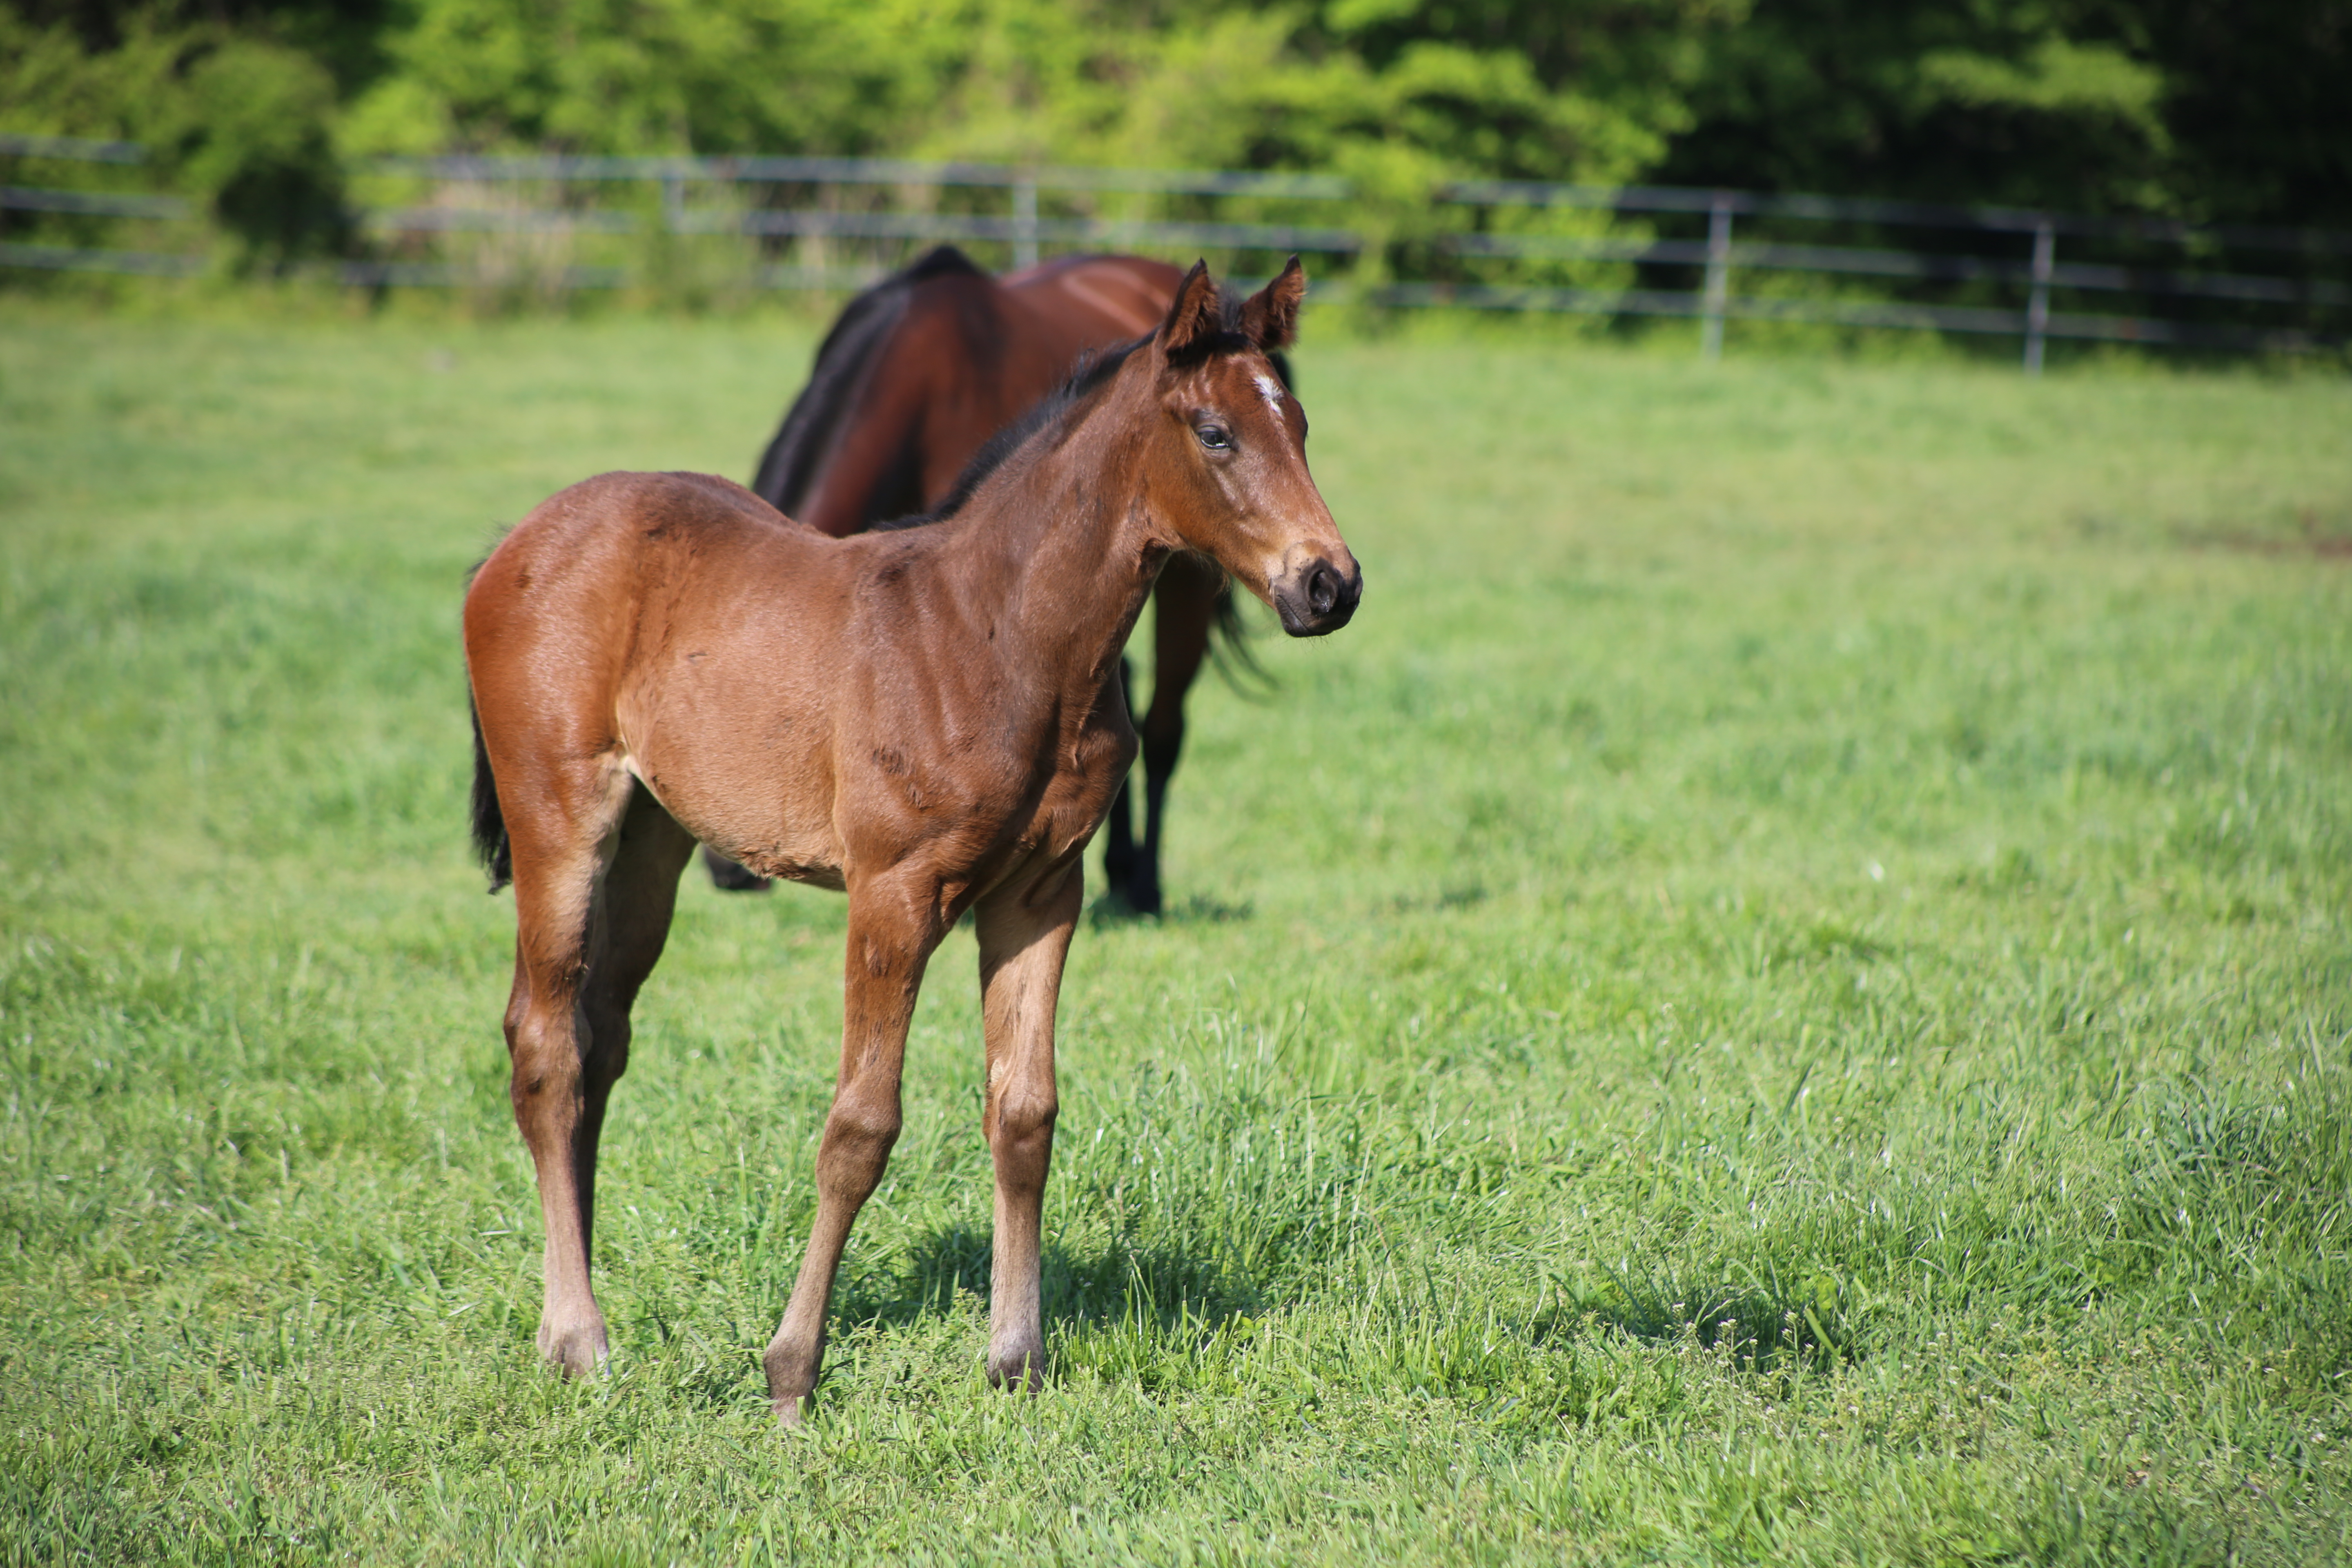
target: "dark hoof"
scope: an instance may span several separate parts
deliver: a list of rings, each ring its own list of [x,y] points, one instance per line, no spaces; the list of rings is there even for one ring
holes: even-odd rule
[[[1161,890],[1156,876],[1143,874],[1139,871],[1127,879],[1122,890],[1129,909],[1137,915],[1157,916],[1162,913]]]
[[[772,885],[771,880],[749,870],[738,863],[705,846],[702,851],[703,859],[714,886],[723,890],[751,892],[766,891]]]

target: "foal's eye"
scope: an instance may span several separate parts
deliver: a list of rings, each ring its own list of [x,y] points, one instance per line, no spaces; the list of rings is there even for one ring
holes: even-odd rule
[[[1205,424],[1196,428],[1196,436],[1203,447],[1211,450],[1225,450],[1232,445],[1229,433],[1223,426],[1213,424]]]

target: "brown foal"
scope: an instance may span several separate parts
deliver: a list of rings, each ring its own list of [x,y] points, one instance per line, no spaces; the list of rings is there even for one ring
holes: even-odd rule
[[[825,336],[809,376],[762,458],[751,489],[780,510],[828,534],[845,535],[941,506],[982,446],[1064,382],[1074,362],[1146,334],[1165,315],[1184,276],[1178,268],[1140,256],[1062,256],[1008,276],[992,278],[954,247],[942,246],[852,300]],[[1248,663],[1227,578],[1205,561],[1179,555],[1165,568],[1154,592],[1152,691],[1148,708],[1136,710],[1142,756],[1142,837],[1137,839],[1127,784],[1113,797],[1102,863],[1108,880],[1135,913],[1158,914],[1162,907],[1160,858],[1168,791],[1185,738],[1185,700],[1218,631]],[[729,889],[765,888],[766,881],[713,856],[712,878]],[[1287,386],[1288,368],[1276,350],[1275,370]]]
[[[1305,417],[1265,357],[1291,340],[1305,283],[1297,260],[1246,303],[1226,298],[1196,265],[1154,334],[1097,363],[941,521],[838,540],[795,522],[729,481],[698,475],[605,474],[551,497],[514,529],[477,573],[463,617],[477,726],[476,834],[496,878],[510,873],[519,914],[516,972],[505,1021],[515,1114],[539,1175],[546,1237],[541,1352],[569,1373],[590,1373],[608,1352],[589,1271],[596,1149],[610,1090],[625,1066],[632,1002],[662,953],[680,871],[698,838],[759,872],[846,890],[850,899],[840,1073],[817,1156],[818,1206],[803,1264],[763,1363],[777,1417],[794,1425],[817,1383],[838,1257],[898,1134],[905,1035],[929,956],[965,910],[975,914],[986,1038],[983,1128],[996,1171],[989,1375],[1031,1387],[1043,1378],[1039,1226],[1056,1109],[1053,1026],[1061,973],[1081,904],[1081,858],[1138,746],[1118,679],[1120,649],[1163,564],[1179,551],[1205,553],[1275,609],[1292,636],[1319,636],[1346,624],[1359,602],[1361,575],[1307,472]]]

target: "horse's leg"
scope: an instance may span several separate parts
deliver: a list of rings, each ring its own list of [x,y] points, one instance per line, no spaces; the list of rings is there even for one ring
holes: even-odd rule
[[[759,875],[716,850],[705,845],[702,851],[703,862],[714,886],[723,890],[735,891],[767,891],[772,885],[770,879]]]
[[[1122,776],[1107,816],[1104,868],[1108,884],[1126,897],[1136,858],[1129,781]],[[1122,655],[1119,667],[1121,690],[1130,714],[1134,711],[1132,662],[1127,656]]]
[[[1159,913],[1162,906],[1160,857],[1167,788],[1180,755],[1184,736],[1183,701],[1204,660],[1223,578],[1213,566],[1193,556],[1172,556],[1161,572],[1156,593],[1152,704],[1139,726],[1145,770],[1145,816],[1143,837],[1127,886],[1129,901],[1139,913]]]
[[[542,1209],[544,1297],[537,1344],[549,1363],[572,1375],[593,1372],[607,1352],[606,1331],[589,1282],[588,1226],[580,1160],[582,1130],[587,1123],[587,1063],[602,1057],[592,1022],[583,984],[604,941],[604,883],[619,850],[634,782],[627,774],[593,763],[539,769],[528,795],[503,788],[500,796],[511,848],[517,913],[517,967],[504,1025],[511,1061],[510,1099],[518,1126],[535,1166]]]
[[[994,1383],[1035,1388],[1044,1383],[1045,1355],[1041,1312],[1041,1214],[1057,1109],[1054,1031],[1058,990],[1067,951],[1083,901],[1082,865],[1076,858],[1023,888],[993,895],[976,908],[986,1043],[986,1086],[982,1123],[995,1169],[994,1226],[988,1375]]]
[[[596,901],[595,941],[581,992],[581,1009],[587,1022],[582,1067],[582,1107],[573,1142],[583,1257],[592,1260],[597,1153],[609,1093],[625,1069],[632,1030],[630,1015],[638,992],[662,954],[674,910],[679,875],[694,849],[694,841],[641,784],[634,790],[621,824],[618,843]]]
[[[878,1184],[901,1126],[900,1080],[907,1032],[926,963],[941,935],[934,888],[902,879],[852,888],[846,948],[844,1037],[836,1089],[816,1159],[817,1209],[806,1253],[782,1322],[762,1357],[774,1414],[785,1426],[798,1425],[821,1369],[831,1291],[841,1254],[858,1211]]]

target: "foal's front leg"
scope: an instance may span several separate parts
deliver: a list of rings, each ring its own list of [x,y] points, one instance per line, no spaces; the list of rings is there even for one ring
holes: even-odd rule
[[[848,926],[843,1047],[835,1091],[816,1161],[818,1207],[808,1247],[782,1323],[762,1357],[773,1411],[782,1426],[798,1426],[820,1373],[831,1292],[842,1251],[857,1214],[882,1177],[901,1125],[900,1084],[907,1032],[927,960],[940,937],[934,889],[853,887]]]
[[[995,892],[975,910],[985,1017],[986,1082],[983,1125],[995,1167],[994,1226],[988,1374],[994,1383],[1037,1388],[1044,1381],[1045,1355],[1041,1310],[1041,1215],[1057,1109],[1054,1030],[1060,979],[1083,899],[1082,864],[1076,857],[1025,887]]]

